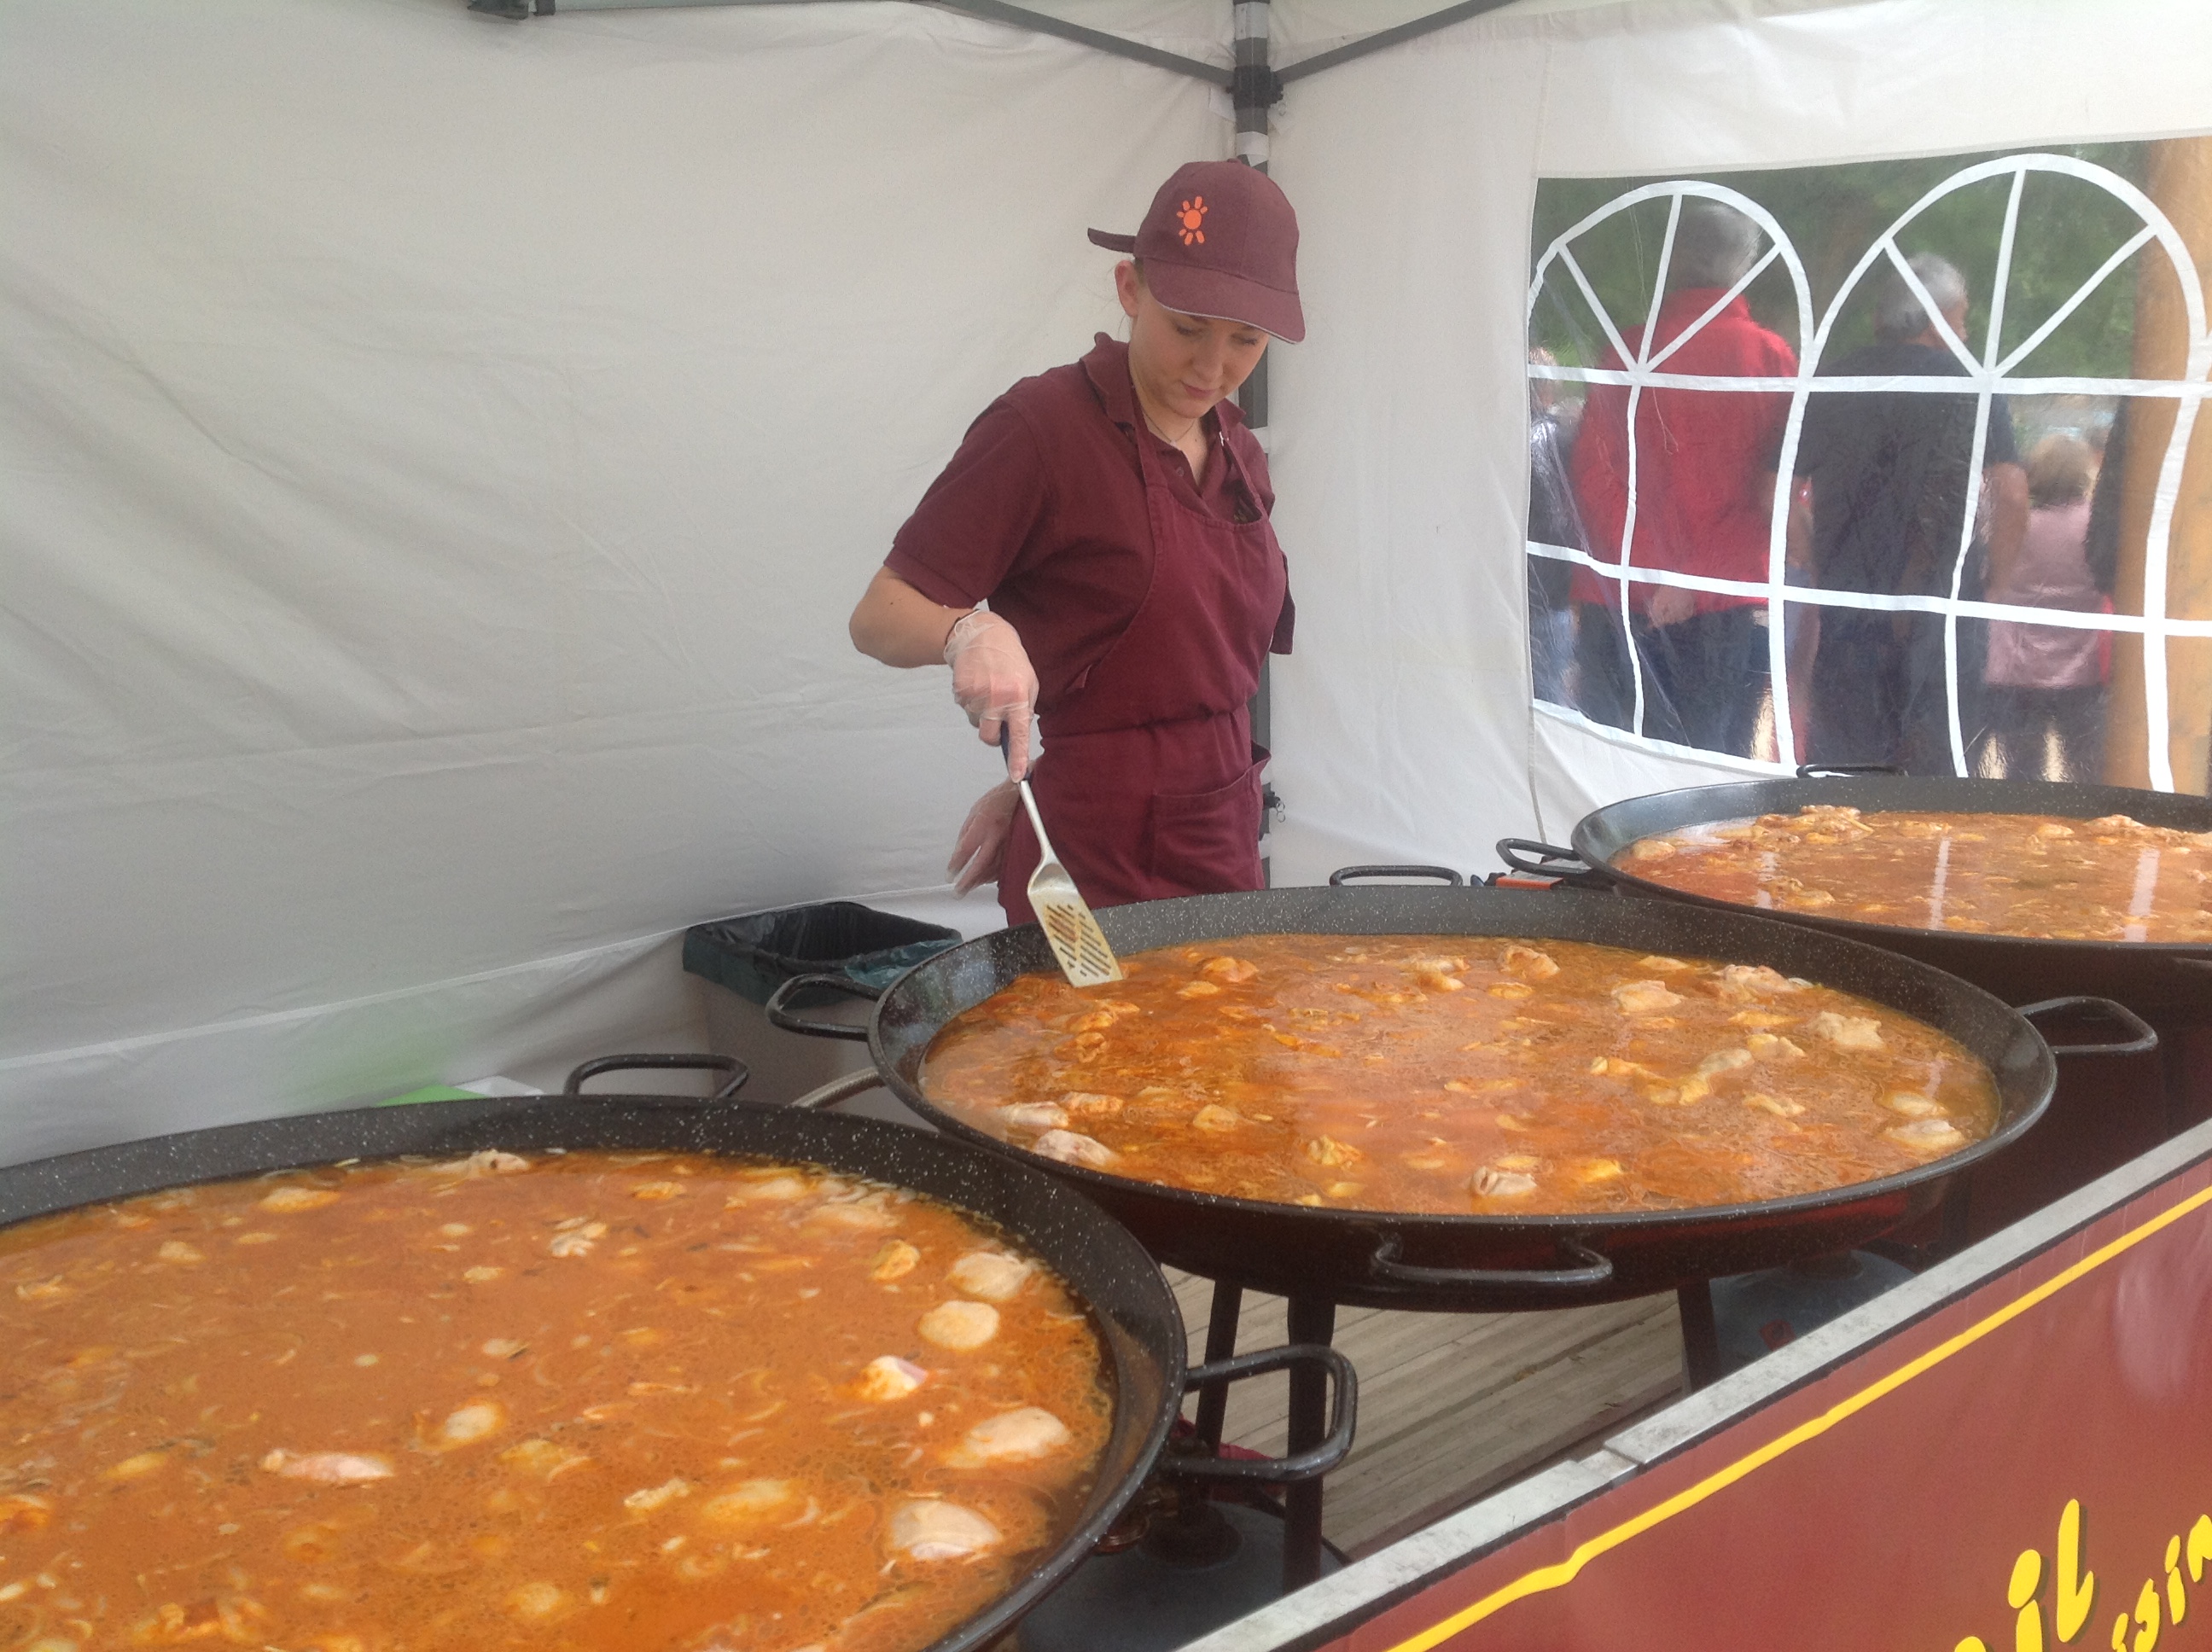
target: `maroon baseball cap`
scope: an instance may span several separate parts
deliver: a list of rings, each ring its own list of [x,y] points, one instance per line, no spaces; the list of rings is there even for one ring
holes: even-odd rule
[[[1133,254],[1143,260],[1146,284],[1164,306],[1185,313],[1244,322],[1292,343],[1303,340],[1304,327],[1294,276],[1298,226],[1285,193],[1264,173],[1237,161],[1186,163],[1159,189],[1134,236],[1089,230],[1089,239],[1101,247]]]

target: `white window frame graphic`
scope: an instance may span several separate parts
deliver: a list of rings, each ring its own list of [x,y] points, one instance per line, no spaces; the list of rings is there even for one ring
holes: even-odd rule
[[[2142,635],[2148,775],[2155,790],[2174,789],[2168,732],[2167,637],[2212,637],[2212,620],[2167,616],[2168,537],[2192,428],[2201,404],[2212,391],[2212,345],[2200,277],[2178,230],[2142,191],[2111,170],[2073,157],[2031,152],[1965,167],[1930,190],[1891,224],[1858,259],[1809,335],[1812,305],[1805,266],[1778,222],[1759,204],[1726,185],[1692,178],[1646,185],[1623,193],[1562,232],[1542,253],[1530,281],[1523,320],[1532,340],[1535,307],[1554,269],[1564,272],[1585,301],[1624,368],[1607,369],[1530,362],[1529,379],[1626,386],[1628,444],[1627,499],[1620,562],[1601,562],[1587,551],[1523,538],[1527,554],[1577,564],[1620,586],[1623,632],[1627,627],[1626,587],[1632,582],[1764,598],[1767,605],[1770,681],[1778,758],[1773,762],[1683,747],[1644,736],[1644,667],[1632,642],[1628,648],[1634,708],[1627,736],[1639,746],[1771,772],[1790,772],[1796,741],[1786,666],[1784,604],[1938,613],[1944,620],[1947,712],[1954,772],[1969,773],[1959,708],[1957,624],[1961,616]],[[1638,491],[1636,424],[1638,401],[1645,388],[1780,392],[1790,395],[1777,476],[1793,477],[1807,398],[1838,319],[1861,282],[1879,264],[1893,268],[1923,302],[1963,370],[1962,375],[1818,378],[1820,393],[1975,393],[1974,459],[1961,486],[1978,490],[1993,398],[2060,395],[2174,398],[2178,412],[2160,464],[2148,536],[2142,616],[1964,600],[1959,595],[1972,537],[1975,499],[1967,498],[1947,596],[1885,595],[1789,585],[1784,577],[1790,486],[1775,488],[1765,581],[1732,580],[1634,565]],[[2183,288],[2189,343],[2181,378],[2016,377],[2013,374],[2125,261],[2154,240],[2166,253]],[[2142,227],[2010,354],[1999,355],[2021,201],[2029,173],[2069,175],[2104,190],[2134,211]],[[1951,331],[1898,246],[1898,238],[1936,202],[1984,179],[2009,176],[2011,183],[2000,240],[1986,339],[1979,355]],[[1718,301],[1655,355],[1650,349],[1684,198],[1718,200],[1752,218],[1770,239],[1766,252]],[[1731,377],[1668,373],[1664,363],[1778,258],[1788,271],[1798,306],[1797,374],[1789,377]],[[1632,352],[1573,255],[1571,244],[1608,217],[1656,197],[1670,205],[1639,349]],[[1577,709],[1536,700],[1539,710],[1596,730]]]

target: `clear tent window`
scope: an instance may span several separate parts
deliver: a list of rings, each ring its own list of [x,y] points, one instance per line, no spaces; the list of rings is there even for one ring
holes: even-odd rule
[[[2145,748],[2152,784],[2170,787],[2171,665],[2212,647],[2212,613],[2168,583],[2167,534],[2212,361],[2199,270],[2142,184],[2147,145],[2108,144],[2031,154],[1960,155],[1691,178],[1542,179],[1536,199],[1527,313],[1530,415],[1528,578],[1533,687],[1539,709],[1624,738],[1766,768],[1813,761],[1996,777],[2098,780],[2113,730]]]

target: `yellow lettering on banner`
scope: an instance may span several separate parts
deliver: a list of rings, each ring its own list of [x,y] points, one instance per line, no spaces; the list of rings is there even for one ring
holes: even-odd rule
[[[2163,1551],[2163,1600],[2157,1576],[2144,1582],[2131,1614],[2124,1612],[2113,1622],[2110,1643],[2114,1652],[2154,1652],[2165,1626],[2181,1625],[2189,1613],[2188,1588],[2182,1574],[2185,1564],[2191,1581],[2201,1582],[2212,1557],[2212,1515],[2203,1515],[2189,1529],[2185,1542],[2180,1534],[2170,1538]],[[2053,1577],[2053,1622],[2059,1643],[2070,1643],[2083,1629],[2094,1608],[2096,1574],[2084,1569],[2083,1515],[2079,1498],[2067,1502],[2059,1521]],[[2039,1597],[2046,1576],[2041,1552],[2030,1548],[2019,1554],[2008,1575],[2006,1604],[2016,1613],[2014,1652],[2045,1652],[2045,1626]],[[1967,1636],[1958,1642],[1952,1652],[1990,1652],[1987,1643],[1978,1636]]]
[[[2036,1596],[2041,1582],[2043,1559],[2039,1551],[2032,1549],[2023,1552],[2014,1563],[2007,1592],[2007,1604],[2017,1610],[2014,1652],[2044,1652],[2045,1640],[2042,1616]]]
[[[2113,1652],[2154,1652],[2166,1625],[2181,1625],[2189,1613],[2188,1588],[2182,1573],[2186,1565],[2189,1581],[2201,1582],[2212,1557],[2212,1515],[2203,1515],[2189,1527],[2186,1540],[2179,1534],[2170,1538],[2163,1550],[2163,1600],[2157,1576],[2144,1582],[2131,1613],[2123,1613],[2113,1620],[2110,1644]],[[2084,1627],[2094,1608],[2096,1575],[2084,1568],[2083,1514],[2079,1498],[2067,1502],[2059,1519],[2053,1578],[2053,1625],[2060,1643],[2071,1643]],[[2016,1613],[2014,1652],[2045,1652],[2045,1628],[2039,1596],[2045,1580],[2043,1556],[2031,1548],[2018,1555],[2008,1576],[2005,1600]],[[1970,1635],[1958,1641],[1952,1652],[1990,1652],[1982,1637]]]
[[[2057,1639],[2069,1643],[2079,1634],[2093,1610],[2096,1580],[2094,1572],[2084,1570],[2081,1564],[2081,1510],[2079,1498],[2068,1501],[2060,1518],[2057,1547],[2057,1573],[2054,1617]]]
[[[2138,1597],[2133,1617],[2138,1631],[2123,1652],[2153,1652],[2159,1641],[2163,1621],[2155,1582],[2147,1582]],[[2121,1648],[2129,1625],[2129,1619],[2124,1614],[2115,1625],[2113,1645]]]
[[[2110,1643],[2114,1652],[2154,1652],[2165,1626],[2182,1625],[2189,1611],[2188,1588],[2182,1574],[2185,1564],[2191,1581],[2201,1582],[2212,1557],[2212,1515],[2203,1515],[2189,1528],[2187,1537],[2172,1536],[2163,1549],[2163,1600],[2157,1575],[2144,1583],[2131,1613],[2123,1613],[2113,1622]],[[2071,1643],[2084,1627],[2094,1608],[2096,1575],[2084,1568],[2083,1514],[2079,1498],[2067,1502],[2059,1520],[2052,1580],[2054,1625],[2060,1643]],[[2046,1577],[2041,1552],[2030,1548],[2019,1554],[2008,1576],[2005,1600],[2016,1613],[2014,1652],[2045,1652],[2045,1628],[2039,1596]],[[1952,1652],[1990,1652],[1986,1642],[1971,1634],[1958,1641]]]

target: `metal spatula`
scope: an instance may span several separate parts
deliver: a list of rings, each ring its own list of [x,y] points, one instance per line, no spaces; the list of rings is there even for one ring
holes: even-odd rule
[[[1082,988],[1121,981],[1125,975],[1096,919],[1053,849],[1026,778],[1017,782],[1039,845],[1041,861],[1028,884],[1026,892],[1052,951],[1072,986]],[[1008,756],[1009,734],[1002,725],[1000,746]]]

